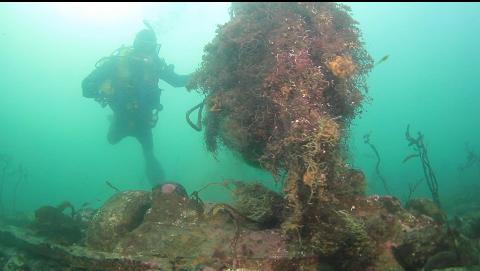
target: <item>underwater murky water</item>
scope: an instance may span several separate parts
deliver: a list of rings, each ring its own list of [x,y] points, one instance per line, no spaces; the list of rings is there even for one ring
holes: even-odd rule
[[[32,217],[34,210],[43,205],[56,205],[68,200],[76,209],[84,206],[99,207],[118,190],[150,190],[141,147],[134,138],[128,137],[114,145],[109,144],[107,137],[112,111],[82,96],[82,80],[93,70],[97,60],[109,55],[122,45],[131,46],[137,32],[145,28],[143,20],[148,20],[155,31],[161,47],[158,54],[180,74],[191,74],[201,66],[204,46],[215,38],[217,25],[229,22],[229,3],[175,3],[33,4],[1,3],[0,8],[0,164],[0,216]],[[477,34],[480,27],[480,3],[349,3],[353,18],[359,22],[365,48],[376,63],[367,78],[368,93],[360,114],[351,122],[348,135],[348,163],[365,174],[368,194],[392,195],[404,202],[408,199],[420,197],[431,198],[428,179],[413,147],[405,136],[408,124],[413,138],[421,131],[438,189],[438,198],[442,207],[450,216],[461,215],[480,209],[480,120],[480,76],[480,39]],[[276,191],[282,191],[282,183],[276,183],[269,172],[248,165],[240,155],[221,147],[216,157],[207,151],[203,133],[193,130],[185,120],[185,113],[205,98],[201,94],[160,81],[162,109],[153,132],[154,152],[163,169],[166,181],[181,183],[189,193],[212,183],[220,183],[226,180],[258,181]],[[221,185],[212,185],[201,191],[200,196],[207,201],[231,202],[230,191]],[[190,117],[196,121],[196,111]]]

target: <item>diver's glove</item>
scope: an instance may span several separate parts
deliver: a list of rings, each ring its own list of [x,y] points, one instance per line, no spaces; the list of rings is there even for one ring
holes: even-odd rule
[[[158,114],[162,107],[163,110],[163,107],[160,103],[157,107],[152,110],[152,117],[150,123],[150,127],[153,128],[155,127],[158,121]]]

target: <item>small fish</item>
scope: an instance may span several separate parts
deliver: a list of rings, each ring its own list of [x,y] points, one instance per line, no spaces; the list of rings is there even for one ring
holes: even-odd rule
[[[387,59],[388,61],[389,55],[388,54],[383,57],[378,61],[377,62],[375,65],[375,66],[381,63],[386,61]]]
[[[109,181],[105,181],[105,182],[107,185],[108,186],[113,189],[117,192],[120,192],[120,190],[116,187],[112,185]]]

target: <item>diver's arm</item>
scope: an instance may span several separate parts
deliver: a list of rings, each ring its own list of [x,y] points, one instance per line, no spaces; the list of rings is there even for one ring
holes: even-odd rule
[[[114,59],[107,59],[87,76],[82,82],[82,92],[84,97],[89,98],[96,98],[100,97],[100,92],[99,90],[101,85],[105,80],[111,76],[114,70]]]
[[[161,79],[166,82],[170,85],[174,87],[184,87],[190,79],[192,75],[182,75],[176,74],[174,70],[174,66],[172,64],[168,65],[166,63],[163,59],[160,59],[160,75],[159,73],[160,79]]]

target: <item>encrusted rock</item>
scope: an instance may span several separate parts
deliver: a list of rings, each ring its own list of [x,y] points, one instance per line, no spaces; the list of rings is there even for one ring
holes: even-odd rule
[[[45,237],[52,241],[60,244],[69,245],[79,241],[82,238],[81,225],[70,216],[63,213],[63,208],[61,206],[57,207],[49,206],[45,206],[38,208],[35,212],[35,218],[29,227],[39,235]]]
[[[195,221],[197,217],[196,216],[196,212],[189,207],[189,198],[181,194],[175,193],[165,193],[160,186],[152,190],[152,197],[151,206],[146,213],[145,218],[145,222],[158,222],[170,224],[178,224],[183,222],[187,220]]]
[[[95,215],[87,231],[87,238],[86,242],[89,247],[100,250],[111,251],[120,238],[140,225],[143,221],[145,213],[150,206],[150,193],[145,191],[126,191],[118,193],[109,199],[98,211]]]
[[[279,222],[278,219],[281,218],[281,214],[283,207],[283,200],[280,195],[258,183],[251,183],[249,184],[238,182],[237,181],[235,190],[233,191],[234,205],[239,212],[251,219],[264,225],[269,226],[274,225]]]
[[[415,215],[424,215],[428,216],[432,218],[436,221],[442,223],[446,220],[446,214],[432,201],[428,199],[424,198],[419,198],[417,199],[413,199],[407,202],[406,207],[406,209],[410,212]]]
[[[425,265],[428,259],[438,253],[449,249],[449,241],[443,228],[439,226],[432,225],[432,226],[420,229],[416,229],[406,233],[405,237],[403,239],[401,244],[393,249],[395,257],[406,270],[417,270]]]
[[[235,230],[232,228],[213,227],[207,224],[197,225],[176,225],[150,222],[146,222],[127,235],[120,241],[114,251],[123,254],[143,256],[159,256],[174,259],[177,257],[185,257],[194,258],[202,256],[207,257],[214,257],[219,254],[230,254],[231,250],[230,246],[235,236]]]

